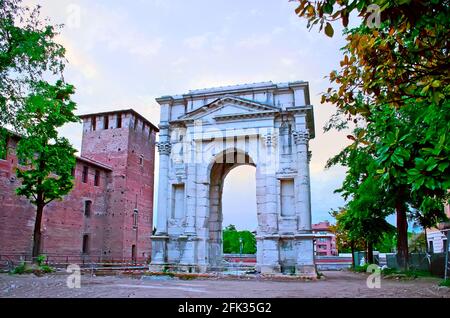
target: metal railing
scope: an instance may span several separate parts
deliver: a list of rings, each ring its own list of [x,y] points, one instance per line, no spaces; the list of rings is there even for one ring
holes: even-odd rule
[[[123,269],[133,268],[131,267],[140,268],[147,267],[149,263],[149,259],[141,258],[134,259],[132,258],[122,258],[120,259],[108,258],[102,255],[71,254],[44,254],[46,257],[43,263],[56,268],[64,268],[72,264],[78,265],[82,268]],[[23,263],[31,264],[37,260],[27,253],[10,253],[8,254],[0,254],[0,268],[4,270],[10,270]]]

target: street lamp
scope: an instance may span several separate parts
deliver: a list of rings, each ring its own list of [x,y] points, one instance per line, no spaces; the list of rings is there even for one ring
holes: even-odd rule
[[[241,237],[239,237],[240,251],[240,259],[242,260],[243,243],[243,241]]]

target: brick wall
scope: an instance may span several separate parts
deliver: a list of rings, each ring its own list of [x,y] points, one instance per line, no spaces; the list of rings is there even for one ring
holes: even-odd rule
[[[92,117],[84,117],[82,150],[76,164],[74,189],[61,201],[55,201],[45,207],[42,224],[42,252],[52,258],[79,260],[93,261],[102,260],[131,260],[134,245],[134,258],[140,262],[147,259],[151,253],[150,237],[152,232],[155,137],[157,129],[133,112],[108,113],[109,122],[108,129],[104,129],[102,121],[104,115],[96,116],[96,130],[91,129]],[[9,151],[6,160],[0,160],[0,255],[31,255],[32,239],[35,217],[35,207],[29,203],[27,199],[15,195],[15,190],[19,184],[15,177],[14,171],[17,164],[15,148],[19,138],[13,137],[8,140]],[[90,201],[91,210],[89,215],[85,215],[86,201]],[[87,235],[87,250],[83,252],[83,239]],[[119,113],[122,127],[118,129],[116,120]],[[83,172],[87,170],[87,183],[83,182]],[[138,216],[135,224],[135,209]],[[98,184],[95,183],[97,173]]]

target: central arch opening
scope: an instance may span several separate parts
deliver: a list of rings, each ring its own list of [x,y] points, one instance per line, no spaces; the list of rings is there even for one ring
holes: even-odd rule
[[[226,264],[223,260],[224,249],[223,231],[225,227],[231,224],[236,227],[236,232],[244,229],[248,231],[241,239],[243,245],[247,242],[254,233],[257,227],[256,216],[256,166],[252,159],[245,153],[235,149],[221,153],[217,156],[211,168],[210,183],[210,204],[209,227],[209,264],[212,269],[221,268]],[[226,213],[225,223],[224,221],[224,213]],[[239,239],[240,234],[235,238]],[[252,190],[248,190],[251,186]],[[246,248],[248,250],[248,242]],[[236,236],[237,233],[232,233]]]
[[[223,228],[222,235],[224,259],[231,263],[242,262],[254,265],[256,261],[256,238],[257,223],[256,200],[256,168],[249,165],[244,165],[232,169],[225,178],[222,196],[222,202]]]

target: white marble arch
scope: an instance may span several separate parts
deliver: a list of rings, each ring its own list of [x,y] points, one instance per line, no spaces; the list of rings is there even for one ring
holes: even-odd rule
[[[264,274],[285,273],[311,276],[315,275],[310,199],[309,170],[310,153],[308,149],[309,139],[314,137],[314,126],[313,109],[310,104],[308,82],[296,82],[276,84],[269,82],[191,91],[185,95],[166,96],[156,99],[161,106],[160,138],[158,145],[160,161],[156,234],[152,238],[152,260],[150,268],[157,271],[169,265],[179,270],[202,272],[221,269],[222,261],[222,225],[221,200],[224,180],[228,172],[239,165],[248,164],[256,167],[257,214],[258,221],[257,236],[257,270]]]

